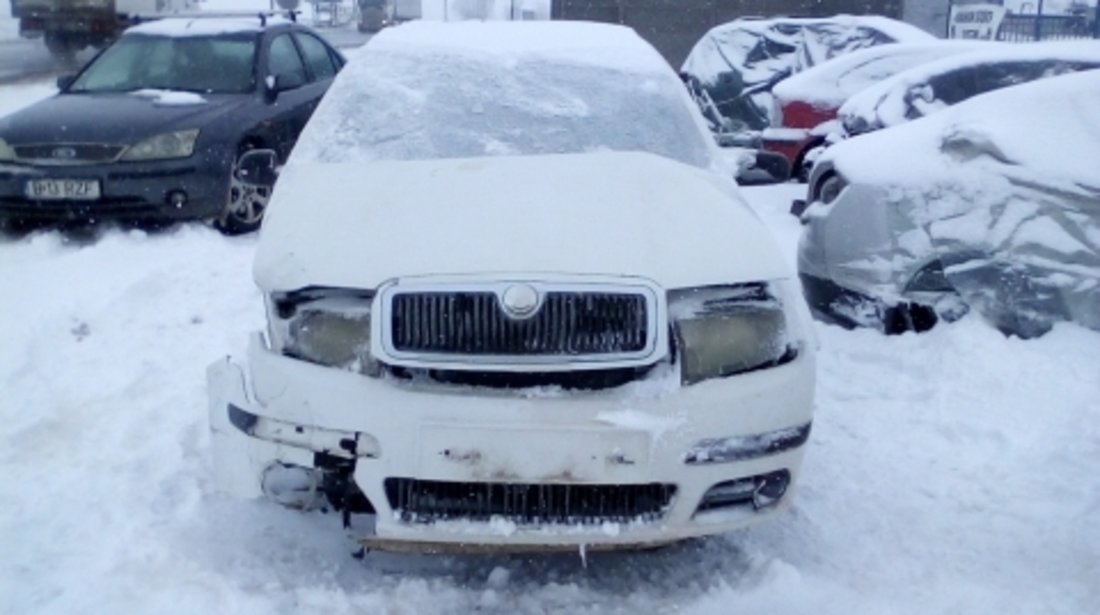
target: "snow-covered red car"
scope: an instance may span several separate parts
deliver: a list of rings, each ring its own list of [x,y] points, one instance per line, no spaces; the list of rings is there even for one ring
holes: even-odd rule
[[[1100,97],[1100,69],[1040,80],[983,94],[920,120],[839,143],[826,151],[814,168],[811,186],[822,186],[802,216],[805,226],[798,253],[799,271],[810,307],[822,318],[847,326],[867,326],[890,332],[924,330],[973,310],[1004,332],[1024,337],[1040,336],[1061,320],[1100,330],[1100,187],[1095,165],[1100,156],[1100,123],[1095,106]],[[899,165],[897,152],[904,152],[904,163]]]
[[[933,42],[878,45],[844,54],[796,74],[780,82],[772,89],[774,108],[770,117],[771,125],[762,132],[762,149],[781,154],[787,158],[795,175],[803,177],[808,173],[805,157],[810,150],[824,141],[837,117],[839,109],[849,98],[870,86],[907,69],[933,60],[990,46],[994,43],[962,41],[938,41]]]
[[[836,57],[864,48],[897,43],[935,43],[935,37],[911,25],[880,16],[840,15],[826,18],[806,18],[740,19],[714,27],[696,43],[681,68],[681,74],[691,89],[704,94],[696,97],[703,113],[711,122],[711,128],[720,138],[727,134],[762,130],[769,125],[769,115],[773,107],[770,90],[785,78]]]
[[[419,23],[384,30],[351,59],[316,112],[279,178],[259,241],[253,275],[266,300],[268,329],[253,336],[245,362],[219,360],[208,373],[215,466],[232,491],[302,508],[322,505],[342,510],[353,534],[370,547],[440,549],[487,545],[511,550],[652,545],[728,531],[788,506],[811,425],[815,373],[809,314],[793,274],[760,220],[745,205],[689,95],[658,53],[626,27],[582,23]]]

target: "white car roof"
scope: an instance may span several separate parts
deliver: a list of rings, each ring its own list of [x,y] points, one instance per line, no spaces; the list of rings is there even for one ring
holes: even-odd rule
[[[180,37],[203,36],[236,33],[259,32],[270,26],[292,23],[287,19],[277,15],[261,17],[261,12],[249,15],[182,17],[174,17],[159,19],[136,25],[126,30],[125,34],[133,34]]]
[[[1040,61],[1091,62],[1100,63],[1100,41],[1058,41],[1050,42],[998,45],[977,51],[960,54],[919,65],[873,85],[853,96],[841,107],[839,115],[847,125],[854,122],[870,126],[891,126],[906,122],[905,95],[911,87],[927,83],[932,78],[965,68],[1012,61]]]

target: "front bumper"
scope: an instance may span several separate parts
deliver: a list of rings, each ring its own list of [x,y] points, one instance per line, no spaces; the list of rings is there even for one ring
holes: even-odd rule
[[[681,388],[628,386],[601,392],[525,394],[389,381],[318,366],[271,353],[258,333],[249,347],[248,370],[227,359],[215,363],[207,371],[215,464],[223,486],[241,496],[260,497],[265,470],[278,464],[314,468],[321,456],[352,459],[354,482],[376,510],[373,527],[359,536],[369,544],[390,548],[490,545],[509,550],[568,548],[583,545],[606,549],[662,543],[723,532],[751,523],[789,505],[792,489],[787,489],[773,505],[758,510],[752,503],[699,510],[705,494],[718,484],[786,472],[792,486],[796,480],[811,419],[814,384],[813,354],[807,347],[794,361],[778,367]],[[551,494],[558,486],[641,489],[654,485],[671,486],[674,494],[658,516],[635,521],[590,523],[517,523],[502,519],[452,519],[424,522],[394,508],[393,480],[486,485],[528,485]]]
[[[228,164],[196,155],[186,159],[142,162],[121,162],[86,165],[56,166],[33,166],[17,164],[0,164],[0,218],[30,222],[93,222],[103,220],[142,221],[171,221],[216,218],[227,204],[229,172]],[[101,196],[94,200],[34,200],[26,196],[26,184],[31,179],[95,180],[99,182]],[[172,192],[182,192],[186,197],[185,203],[172,203],[169,198]]]

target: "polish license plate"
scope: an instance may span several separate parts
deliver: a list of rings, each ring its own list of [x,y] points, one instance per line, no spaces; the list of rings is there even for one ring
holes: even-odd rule
[[[28,181],[25,187],[25,194],[29,199],[38,200],[95,200],[101,197],[100,184],[98,180],[70,179],[33,179]]]

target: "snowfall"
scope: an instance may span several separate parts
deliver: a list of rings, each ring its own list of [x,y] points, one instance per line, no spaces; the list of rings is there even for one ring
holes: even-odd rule
[[[154,233],[115,229],[66,235],[51,231],[0,239],[0,496],[0,611],[7,613],[641,613],[1100,613],[1100,333],[1064,323],[1037,341],[1006,338],[974,315],[924,334],[887,337],[868,330],[849,331],[818,324],[819,375],[814,429],[793,508],[763,524],[731,534],[644,553],[537,556],[420,556],[373,553],[355,560],[337,515],[288,511],[268,502],[238,500],[215,490],[206,419],[205,367],[220,356],[243,351],[248,333],[263,326],[261,297],[250,279],[256,236],[228,239],[199,224]],[[794,184],[744,190],[744,196],[774,232],[793,264],[800,225],[785,209],[804,189]],[[53,91],[45,82],[0,87],[0,115]]]

